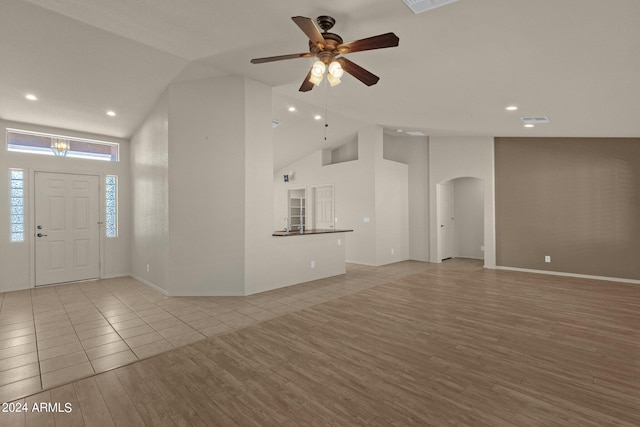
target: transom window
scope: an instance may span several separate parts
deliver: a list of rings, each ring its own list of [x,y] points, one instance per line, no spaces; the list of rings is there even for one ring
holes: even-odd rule
[[[119,154],[119,144],[115,143],[50,134],[26,131],[15,129],[7,129],[7,150],[11,151],[65,157],[97,160],[117,162]]]

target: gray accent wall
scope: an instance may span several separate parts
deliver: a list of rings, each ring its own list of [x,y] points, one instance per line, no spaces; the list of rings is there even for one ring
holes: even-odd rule
[[[497,262],[500,266],[629,279],[640,279],[640,139],[634,138],[495,138],[495,173]],[[551,262],[545,263],[545,256],[550,256]]]

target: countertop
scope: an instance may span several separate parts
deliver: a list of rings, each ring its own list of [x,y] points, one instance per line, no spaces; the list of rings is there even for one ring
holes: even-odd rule
[[[289,236],[299,236],[319,234],[338,233],[348,232],[352,232],[354,230],[324,229],[309,229],[302,232],[296,231],[285,231],[281,230],[273,232],[272,236],[280,237]]]

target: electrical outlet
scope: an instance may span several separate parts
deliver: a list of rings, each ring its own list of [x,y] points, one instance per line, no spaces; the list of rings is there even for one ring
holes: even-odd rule
[[[480,246],[480,251],[484,252],[485,248],[485,246],[483,245]]]
[[[551,263],[551,257],[547,255],[544,258],[545,263]]]
[[[315,260],[311,260],[310,266],[311,268],[315,268]]]
[[[395,252],[394,248],[391,248],[391,254],[393,255]]]
[[[342,245],[342,240],[340,239],[337,240],[337,245],[340,246]]]
[[[148,264],[146,264],[146,271],[149,272],[150,272],[150,265]]]

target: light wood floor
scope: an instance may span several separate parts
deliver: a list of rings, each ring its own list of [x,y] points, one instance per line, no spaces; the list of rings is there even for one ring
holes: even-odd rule
[[[116,425],[207,426],[226,425],[289,426],[312,425],[369,425],[568,426],[640,426],[640,286],[590,280],[481,269],[476,261],[452,260],[439,265],[429,265],[420,272],[288,314],[210,338],[100,374],[51,389],[18,401],[31,408],[37,402],[71,403],[71,413],[0,413],[1,425]],[[358,269],[364,280],[389,270]]]

